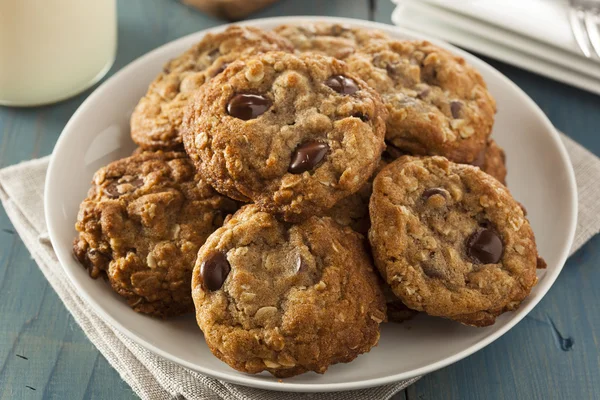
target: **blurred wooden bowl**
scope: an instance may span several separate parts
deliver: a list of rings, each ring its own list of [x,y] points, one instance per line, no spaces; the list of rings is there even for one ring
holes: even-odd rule
[[[252,13],[277,1],[278,0],[183,0],[183,3],[198,9],[209,15],[228,20],[233,21],[242,19]]]

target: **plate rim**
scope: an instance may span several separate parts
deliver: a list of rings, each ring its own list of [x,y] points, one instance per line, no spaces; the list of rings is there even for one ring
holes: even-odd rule
[[[573,243],[577,223],[578,207],[578,196],[574,170],[566,149],[555,127],[535,102],[520,88],[506,76],[481,59],[450,44],[409,29],[383,23],[352,18],[321,16],[280,16],[241,21],[200,30],[164,44],[142,55],[124,66],[94,90],[82,103],[73,114],[63,129],[56,143],[51,155],[44,186],[44,210],[49,236],[52,244],[59,244],[54,217],[50,210],[57,211],[49,194],[54,176],[56,154],[65,145],[67,134],[76,119],[88,109],[97,97],[120,76],[164,52],[167,48],[189,40],[193,37],[224,30],[231,25],[263,26],[272,23],[290,23],[313,22],[317,19],[324,22],[339,23],[404,34],[413,38],[427,40],[439,46],[447,49],[486,69],[514,91],[535,111],[539,121],[543,123],[566,167],[567,183],[570,188],[568,195],[572,206],[568,213],[570,217],[566,243],[560,255],[557,268],[545,276],[542,284],[538,284],[540,294],[519,310],[519,314],[512,318],[501,328],[458,353],[411,371],[358,381],[341,383],[280,383],[276,381],[256,379],[254,375],[244,375],[214,371],[171,355],[138,336],[122,325],[79,285],[77,279],[65,265],[66,261],[58,250],[56,254],[61,266],[85,302],[108,323],[131,340],[148,350],[174,363],[217,379],[244,386],[276,391],[291,392],[322,392],[343,391],[375,387],[410,379],[441,369],[475,353],[501,337],[523,319],[541,300],[551,288],[564,266]]]

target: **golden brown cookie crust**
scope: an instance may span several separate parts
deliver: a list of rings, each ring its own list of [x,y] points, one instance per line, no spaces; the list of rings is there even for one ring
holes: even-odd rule
[[[207,81],[219,73],[228,64],[243,56],[274,50],[292,51],[291,44],[277,35],[254,27],[238,26],[231,26],[222,33],[208,34],[202,40],[180,56],[168,62],[160,73],[150,85],[147,93],[139,102],[131,116],[131,135],[134,142],[145,149],[174,149],[181,148],[182,142],[179,131],[185,107],[193,93]]]
[[[343,226],[348,226],[357,232],[366,236],[370,227],[369,206],[369,202],[372,192],[373,181],[378,172],[382,170],[390,161],[384,152],[380,161],[374,173],[362,187],[355,193],[341,200],[325,213],[326,216],[330,217],[339,224]]]
[[[74,242],[74,253],[93,278],[106,275],[113,289],[127,300],[129,304],[135,311],[161,317],[169,317],[193,311],[190,287],[192,270],[198,250],[208,235],[221,225],[226,215],[236,210],[236,203],[218,194],[197,175],[192,164],[183,152],[146,152],[116,161],[97,171],[87,197],[81,204],[76,227],[79,235]]]
[[[329,218],[312,217],[297,225],[280,222],[271,215],[260,211],[255,205],[249,205],[242,208],[219,229],[210,236],[200,250],[194,271],[192,289],[198,323],[213,354],[237,370],[250,373],[258,373],[265,370],[279,377],[287,377],[310,371],[322,373],[332,364],[351,361],[377,344],[379,337],[379,324],[385,320],[385,303],[378,278],[361,237],[350,229],[341,227]],[[209,278],[201,273],[204,264],[214,253],[225,254],[230,270],[220,288],[212,291],[204,287]]]
[[[376,92],[359,79],[348,73],[344,63],[335,59],[314,54],[296,56],[279,52],[272,52],[233,63],[220,75],[201,88],[193,103],[187,110],[183,125],[185,149],[205,177],[219,192],[242,201],[254,201],[262,210],[283,216],[287,220],[300,220],[307,216],[321,214],[343,198],[359,190],[375,170],[384,147],[385,111]],[[251,119],[245,120],[228,114],[227,110],[231,100],[239,94],[250,94],[265,97],[271,104],[263,113]],[[299,173],[291,172],[291,163],[297,149],[312,141],[327,147],[327,151],[322,160],[310,170]],[[354,81],[357,90],[351,94],[341,94],[325,84],[332,76],[342,75]]]
[[[492,325],[496,316],[505,311],[516,309],[536,283],[537,252],[533,232],[518,202],[513,199],[505,186],[473,166],[452,163],[442,157],[419,158],[404,156],[382,170],[375,179],[370,205],[371,227],[369,234],[376,265],[397,296],[410,308],[477,326]],[[475,253],[474,247],[468,244],[484,231],[501,242],[500,251],[484,246],[485,254]],[[497,261],[481,262],[484,257],[497,257]]]
[[[480,167],[483,171],[492,176],[506,186],[506,177],[507,173],[506,160],[506,156],[504,150],[492,139],[490,139],[487,144],[484,156],[483,157],[483,163],[480,165],[474,164]]]
[[[462,58],[425,41],[374,40],[347,59],[350,70],[358,75],[380,93],[389,113],[387,124],[386,140],[403,151],[416,155],[442,155],[456,162],[471,164],[483,149],[491,132],[496,108],[495,101],[488,91],[481,75]]]
[[[505,151],[490,137],[485,147],[476,158],[471,165],[477,166],[482,170],[495,178],[503,184],[506,185],[506,176],[507,172]],[[412,155],[389,144],[382,155],[382,160],[385,160],[389,162],[406,155]]]
[[[298,52],[311,52],[318,53],[340,59],[344,59],[353,54],[361,47],[366,45],[373,40],[388,40],[389,36],[381,31],[369,29],[357,28],[342,24],[320,23],[304,23],[300,25],[286,24],[275,27],[274,32],[289,40]]]

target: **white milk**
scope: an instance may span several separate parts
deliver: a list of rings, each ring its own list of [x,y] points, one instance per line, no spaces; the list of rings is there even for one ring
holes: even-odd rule
[[[22,106],[40,105],[55,102],[76,95],[95,83],[108,71],[115,57],[117,38],[116,0],[0,0],[0,104]]]

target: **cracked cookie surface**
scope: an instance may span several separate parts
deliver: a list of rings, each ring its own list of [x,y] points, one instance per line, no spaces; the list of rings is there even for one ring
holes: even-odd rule
[[[332,364],[351,361],[377,344],[379,337],[379,324],[385,320],[385,302],[380,284],[362,238],[350,229],[341,227],[328,217],[312,217],[297,225],[278,221],[274,216],[260,211],[254,204],[242,208],[209,237],[199,252],[194,271],[192,289],[198,323],[213,354],[237,370],[250,373],[268,371],[277,377],[287,377],[310,371],[322,373]]]
[[[185,108],[192,94],[207,81],[220,73],[230,63],[241,57],[273,50],[292,51],[291,44],[276,34],[252,27],[233,26],[220,33],[208,34],[198,43],[178,57],[173,59],[166,64],[161,72],[150,85],[146,95],[140,100],[131,117],[131,136],[135,143],[146,149],[173,149],[182,147],[180,127]]]
[[[387,124],[386,140],[403,151],[415,155],[440,155],[456,162],[472,164],[485,146],[493,125],[496,108],[495,101],[488,91],[481,75],[462,58],[425,41],[374,40],[346,60],[351,71],[359,76],[380,93],[389,113]]]
[[[419,158],[404,156],[386,167],[375,178],[370,205],[371,227],[369,234],[376,265],[397,296],[410,308],[433,315],[453,319],[469,325],[482,326],[493,324],[497,316],[506,311],[517,309],[536,282],[537,252],[533,232],[518,202],[514,200],[505,186],[475,167],[453,163],[442,157]]]
[[[375,170],[384,147],[385,111],[378,94],[359,79],[348,73],[344,63],[336,59],[316,54],[295,55],[278,52],[272,52],[232,63],[222,74],[203,86],[185,114],[183,129],[185,149],[206,179],[220,192],[238,200],[255,202],[262,210],[277,214],[290,221],[299,220],[308,216],[323,213],[338,201],[359,190]]]
[[[113,289],[127,300],[129,304],[135,311],[161,317],[169,317],[193,311],[193,304],[190,290],[192,271],[198,250],[210,233],[220,226],[227,214],[235,212],[237,206],[235,202],[217,193],[199,177],[187,156],[181,152],[146,152],[116,161],[97,171],[87,197],[81,204],[76,225],[78,235],[73,244],[74,252],[79,261],[88,269],[91,277],[106,276]]]

